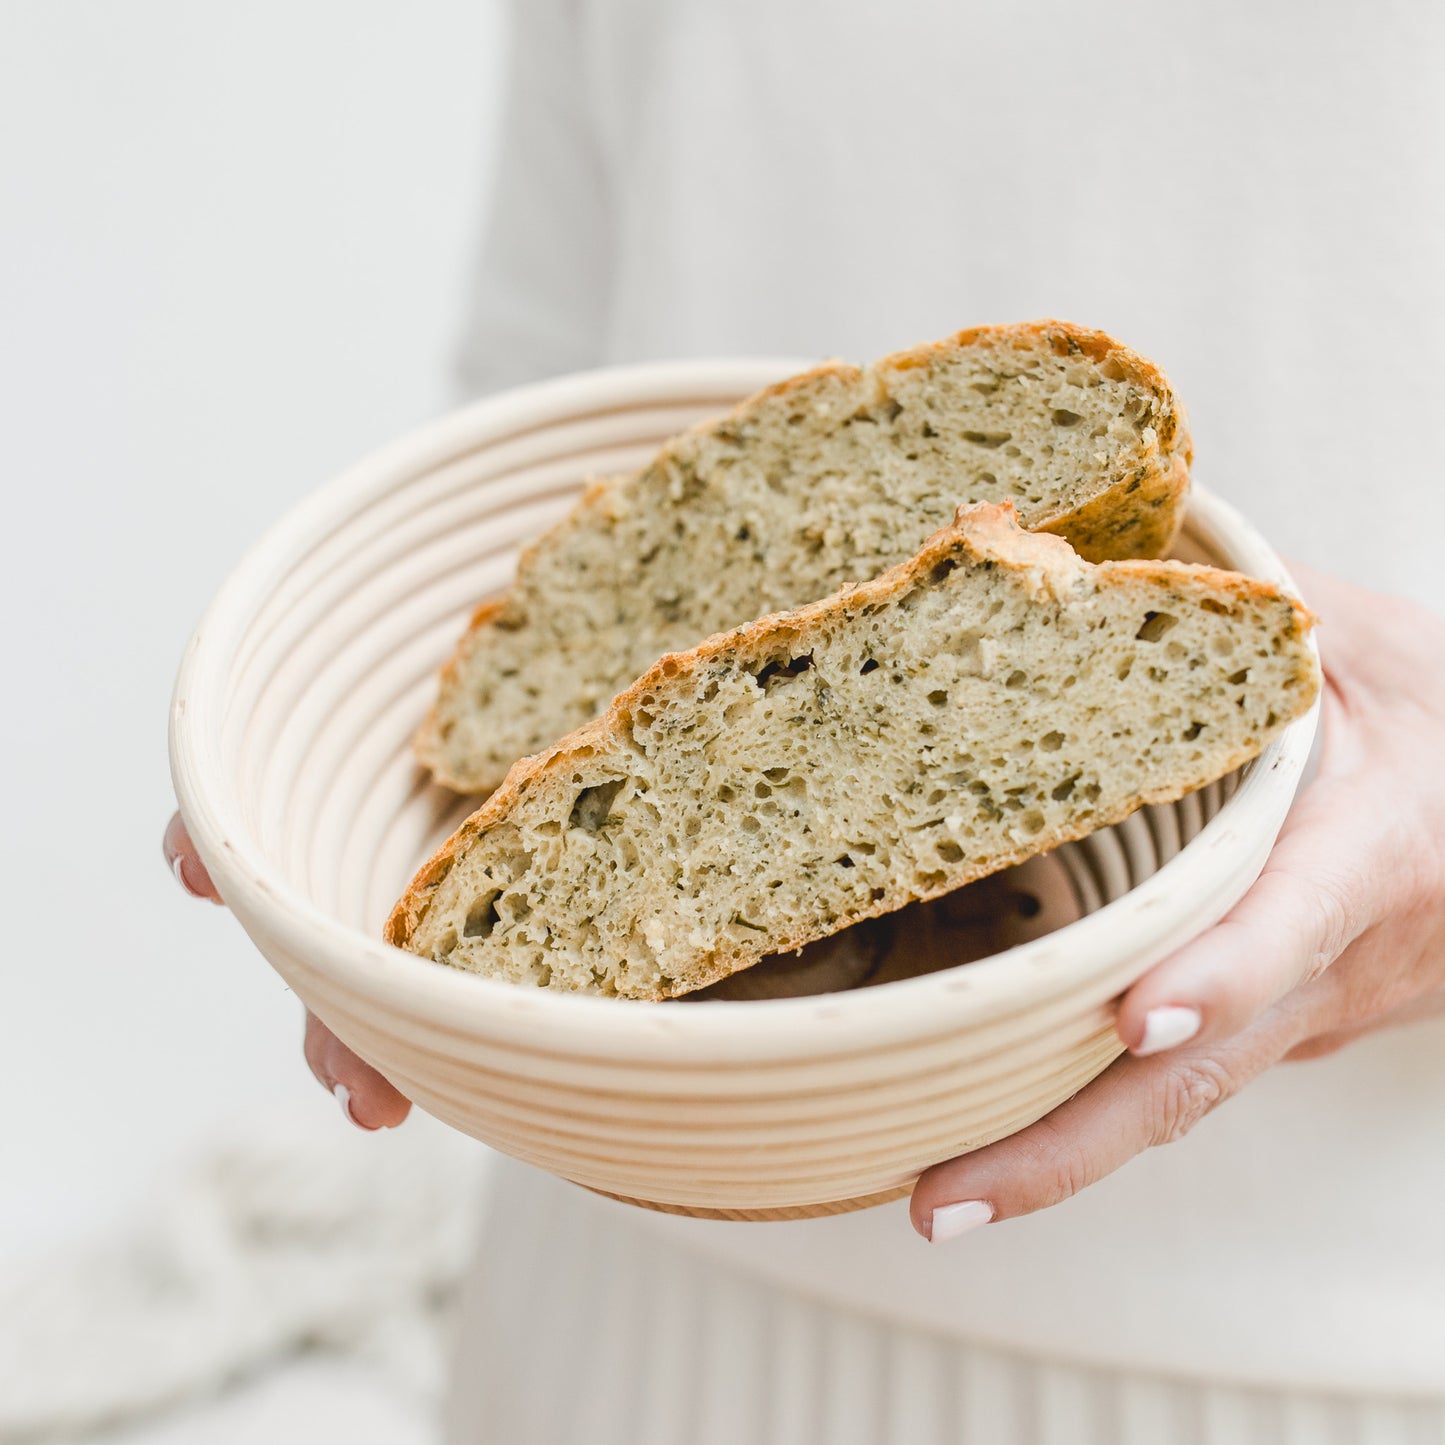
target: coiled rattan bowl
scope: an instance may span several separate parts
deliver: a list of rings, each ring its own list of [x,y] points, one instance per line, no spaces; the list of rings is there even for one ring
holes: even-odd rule
[[[1159,959],[1221,916],[1256,877],[1283,821],[1310,749],[1316,714],[1300,719],[1251,767],[1171,806],[1154,807],[1059,854],[1084,917],[1057,932],[978,963],[858,991],[780,1000],[649,1005],[512,987],[420,960],[381,943],[381,921],[422,858],[468,811],[466,803],[424,781],[408,741],[430,698],[434,674],[476,602],[508,583],[519,547],[564,513],[586,479],[640,465],[665,437],[803,363],[729,361],[660,364],[601,371],[517,390],[444,418],[358,466],[297,507],[252,550],[218,594],[187,649],[174,696],[170,756],[180,806],[204,861],[243,928],[307,1007],[426,1111],[492,1146],[589,1187],[655,1208],[732,1217],[792,1217],[876,1203],[904,1191],[923,1167],[1020,1129],[1071,1095],[1118,1056],[1109,1001]],[[1235,512],[1197,489],[1180,552],[1282,580],[1281,562]]]

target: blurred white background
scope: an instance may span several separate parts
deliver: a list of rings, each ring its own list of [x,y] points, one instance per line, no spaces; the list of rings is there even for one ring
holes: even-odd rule
[[[170,684],[189,630],[240,552],[293,501],[362,454],[454,401],[448,361],[491,165],[505,26],[496,0],[313,0],[228,6],[145,0],[126,4],[8,0],[0,12],[0,467],[4,480],[4,769],[5,991],[0,1026],[6,1133],[0,1202],[0,1279],[129,1215],[169,1168],[240,1124],[281,1111],[335,1110],[304,1069],[299,1008],[223,911],[185,898],[161,861],[160,834],[172,806],[164,740]]]

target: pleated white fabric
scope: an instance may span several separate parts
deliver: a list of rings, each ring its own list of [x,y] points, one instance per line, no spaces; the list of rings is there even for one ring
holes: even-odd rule
[[[466,1287],[448,1426],[447,1445],[1445,1445],[1445,1401],[1370,1399],[1300,1391],[1275,1391],[1072,1365],[964,1343],[842,1310],[755,1279],[680,1244],[633,1212],[506,1160],[499,1167],[482,1235],[483,1253]]]

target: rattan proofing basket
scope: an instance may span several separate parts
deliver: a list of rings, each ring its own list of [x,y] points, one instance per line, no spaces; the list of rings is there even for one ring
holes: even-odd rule
[[[1312,711],[1240,774],[1059,851],[1086,916],[1063,930],[985,961],[879,987],[803,999],[647,1005],[518,988],[419,960],[379,941],[381,921],[417,865],[468,810],[465,803],[424,781],[410,755],[410,735],[429,702],[435,672],[477,601],[507,584],[520,546],[562,515],[587,479],[640,465],[665,437],[804,364],[772,360],[669,363],[611,369],[518,389],[441,419],[350,470],[297,507],[252,549],[215,598],[184,655],[171,712],[171,764],[181,809],[205,863],[240,924],[303,1002],[428,1113],[501,1150],[601,1192],[673,1211],[759,1219],[834,1212],[897,1196],[924,1167],[1020,1129],[1071,1096],[1120,1053],[1109,1002],[1150,966],[1221,916],[1257,877],[1297,787],[1318,720]],[[1235,512],[1200,488],[1195,491],[1181,552],[1287,582],[1280,560]]]

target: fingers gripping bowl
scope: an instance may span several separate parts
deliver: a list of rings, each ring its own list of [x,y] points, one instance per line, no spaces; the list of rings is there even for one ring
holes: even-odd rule
[[[873,1204],[905,1190],[923,1167],[1020,1129],[1071,1095],[1119,1054],[1108,1002],[1163,956],[1224,914],[1259,873],[1297,787],[1317,722],[1312,710],[1235,776],[1057,851],[1084,918],[983,962],[859,991],[798,998],[646,1005],[511,986],[420,960],[380,942],[380,925],[421,859],[468,814],[469,802],[425,782],[411,755],[411,732],[431,701],[435,673],[477,600],[506,586],[521,546],[564,513],[588,477],[639,466],[664,438],[798,367],[796,363],[736,361],[643,365],[566,378],[486,400],[426,428],[345,474],[292,512],[254,548],[219,593],[187,649],[173,703],[170,756],[182,813],[221,893],[257,946],[311,1010],[427,1112],[497,1148],[592,1188],[654,1207],[732,1217],[788,1217]],[[1196,487],[1180,554],[1286,581],[1280,561],[1237,513]]]

